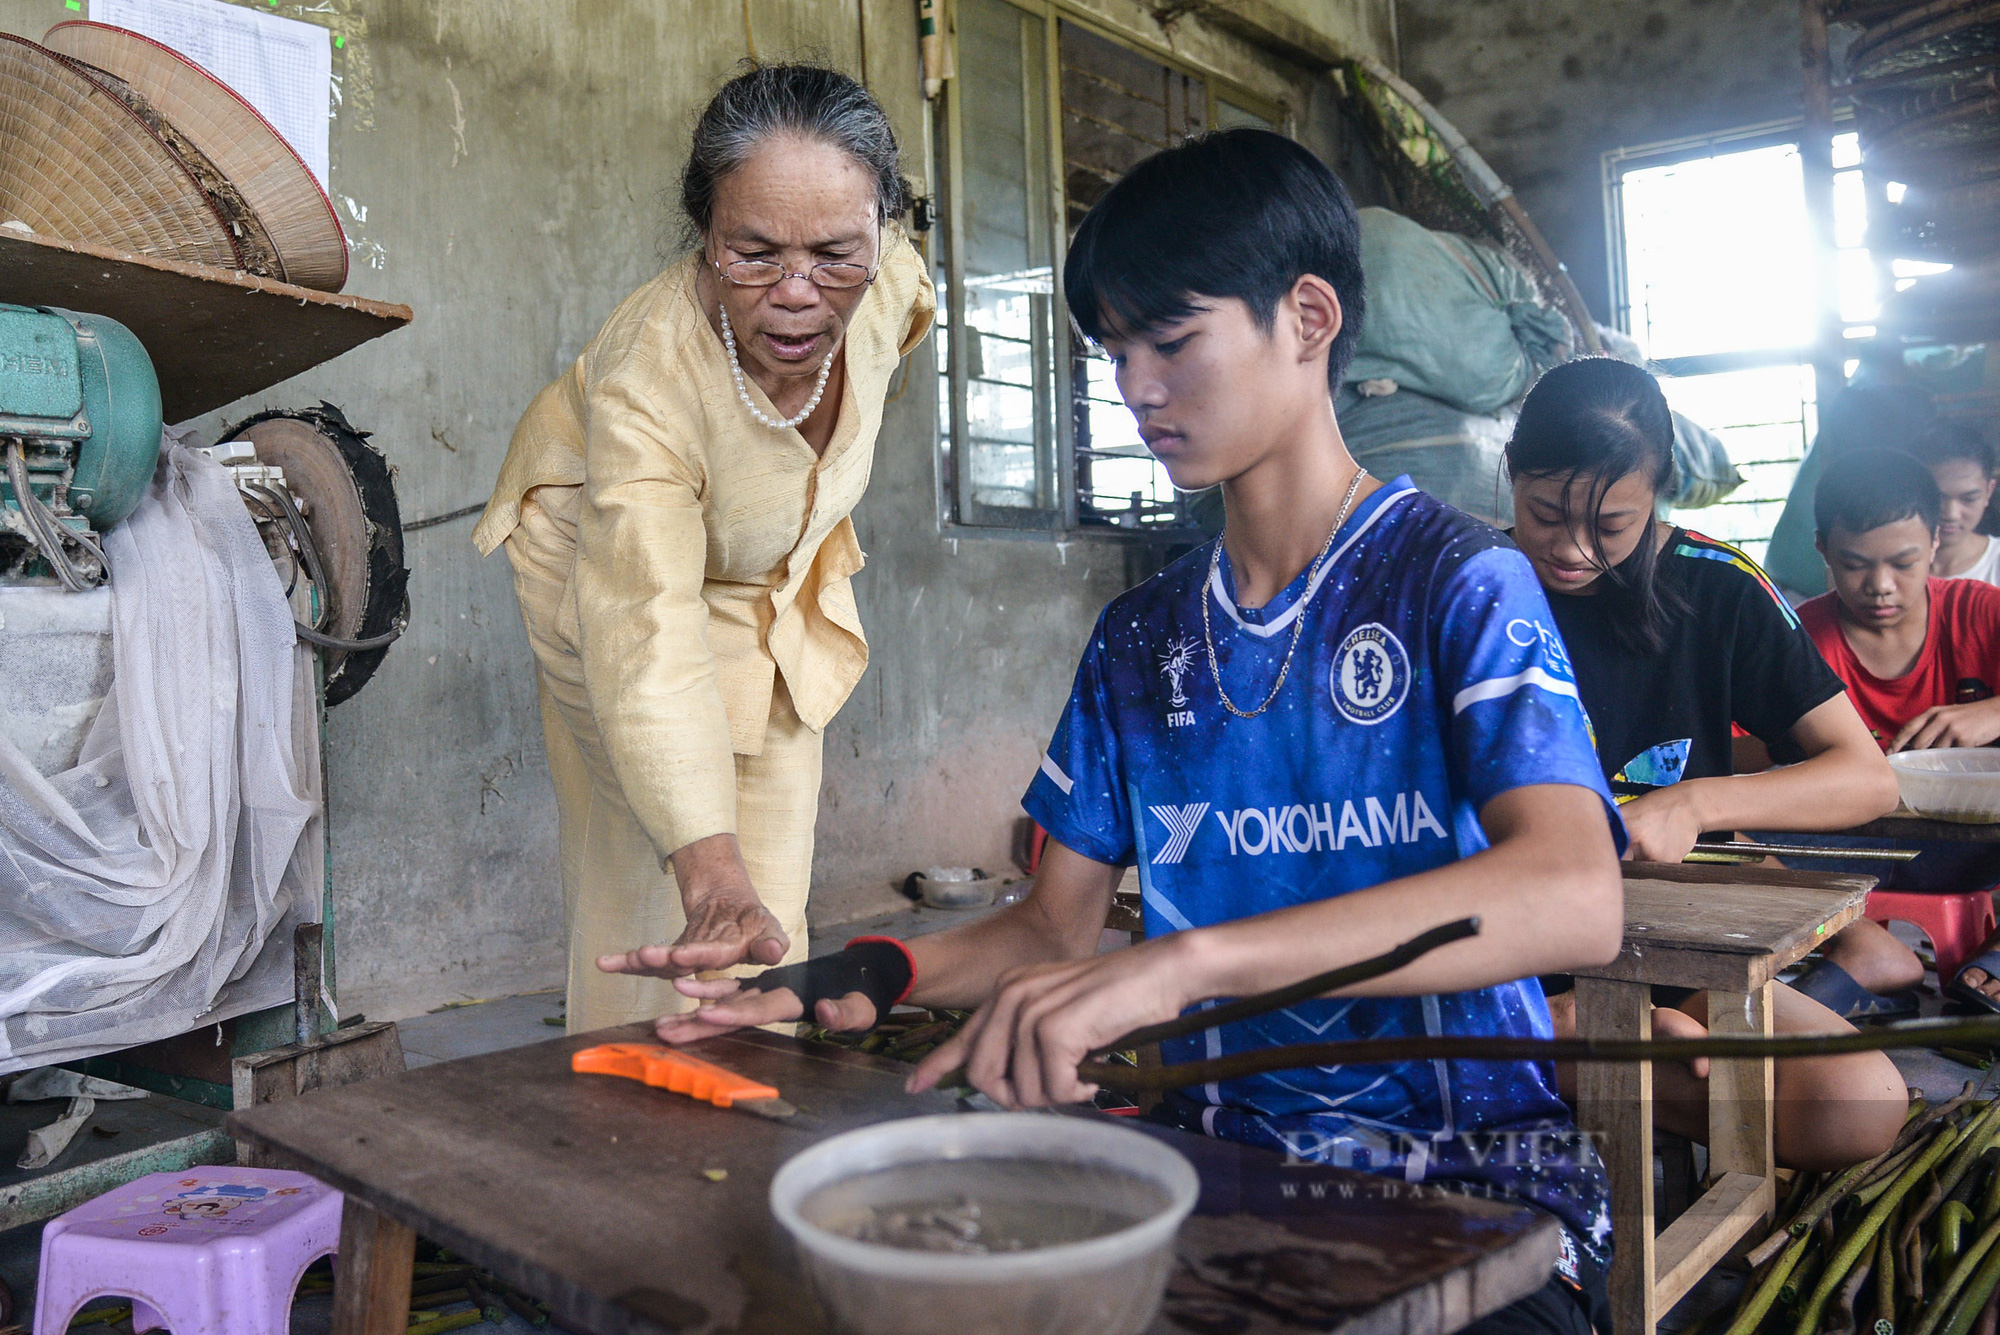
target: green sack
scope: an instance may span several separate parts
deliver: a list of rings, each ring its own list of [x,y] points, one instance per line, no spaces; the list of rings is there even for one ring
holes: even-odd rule
[[[1673,507],[1687,509],[1704,507],[1716,504],[1742,485],[1744,479],[1731,460],[1725,444],[1718,436],[1679,413],[1673,412],[1675,475],[1672,493],[1662,499]]]
[[[1567,318],[1543,304],[1528,271],[1504,252],[1451,233],[1434,232],[1388,209],[1367,208],[1359,210],[1362,260],[1367,290],[1367,316],[1347,381],[1388,380],[1468,413],[1493,414],[1522,397],[1541,371],[1567,358],[1573,338]]]

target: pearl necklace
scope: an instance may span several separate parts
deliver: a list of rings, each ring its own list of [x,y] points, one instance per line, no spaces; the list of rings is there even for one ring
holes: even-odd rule
[[[798,414],[786,420],[774,419],[758,408],[749,394],[744,373],[740,365],[735,337],[725,306],[719,308],[722,334],[736,391],[742,404],[759,423],[773,430],[794,429],[811,416],[821,402],[831,370],[833,355],[831,351],[823,360],[812,395]]]
[[[1204,638],[1212,678],[1221,702],[1229,713],[1243,719],[1255,718],[1268,710],[1282,689],[1300,641],[1307,608],[1318,590],[1317,576],[1346,520],[1361,482],[1368,475],[1365,468],[1358,468],[1344,496],[1343,504],[1321,551],[1314,560],[1302,600],[1297,606],[1293,634],[1275,682],[1261,704],[1251,710],[1244,710],[1231,699],[1222,683],[1211,626],[1209,605],[1213,598],[1213,586],[1217,581],[1223,538],[1216,538],[1212,550],[1208,579],[1204,581],[1201,598]]]

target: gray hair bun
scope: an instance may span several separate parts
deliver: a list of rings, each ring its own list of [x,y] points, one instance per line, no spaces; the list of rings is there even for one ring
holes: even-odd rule
[[[895,134],[880,104],[859,82],[836,70],[807,62],[752,66],[723,84],[696,122],[681,185],[681,205],[694,232],[705,233],[710,226],[716,190],[721,181],[740,168],[763,141],[774,135],[788,133],[824,142],[848,153],[875,179],[879,218],[884,222],[901,217],[910,206],[913,190],[899,170],[899,151]]]

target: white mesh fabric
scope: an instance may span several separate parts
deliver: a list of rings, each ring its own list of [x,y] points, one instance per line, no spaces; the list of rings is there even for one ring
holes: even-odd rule
[[[282,584],[226,469],[170,442],[148,495],[131,517],[104,536],[113,602],[113,684],[72,768],[45,778],[0,730],[0,1073],[75,1059],[179,1034],[200,1025],[291,999],[290,928],[320,916],[319,762],[311,660],[295,639]]]

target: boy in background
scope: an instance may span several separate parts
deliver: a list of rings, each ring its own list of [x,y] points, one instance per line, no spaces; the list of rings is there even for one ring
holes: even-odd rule
[[[1943,747],[1986,746],[2000,739],[2000,589],[1976,579],[1942,579],[1932,574],[1940,545],[1941,496],[1931,469],[1910,454],[1886,449],[1852,453],[1828,465],[1814,495],[1817,546],[1827,567],[1832,590],[1799,606],[1800,621],[1847,689],[1857,711],[1885,752]],[[1896,869],[1886,883],[1897,889],[1953,892],[1988,888],[2000,879],[2000,856],[1984,844],[1930,846],[1918,860]],[[2000,1013],[2000,937],[1943,984],[1947,995],[1980,1009]]]
[[[1973,580],[2000,586],[2000,540],[1978,531],[1994,494],[2000,462],[1993,447],[1971,424],[1949,420],[1936,421],[1911,444],[1909,452],[1929,467],[1941,496],[1938,549],[1929,573],[1940,578]]]

